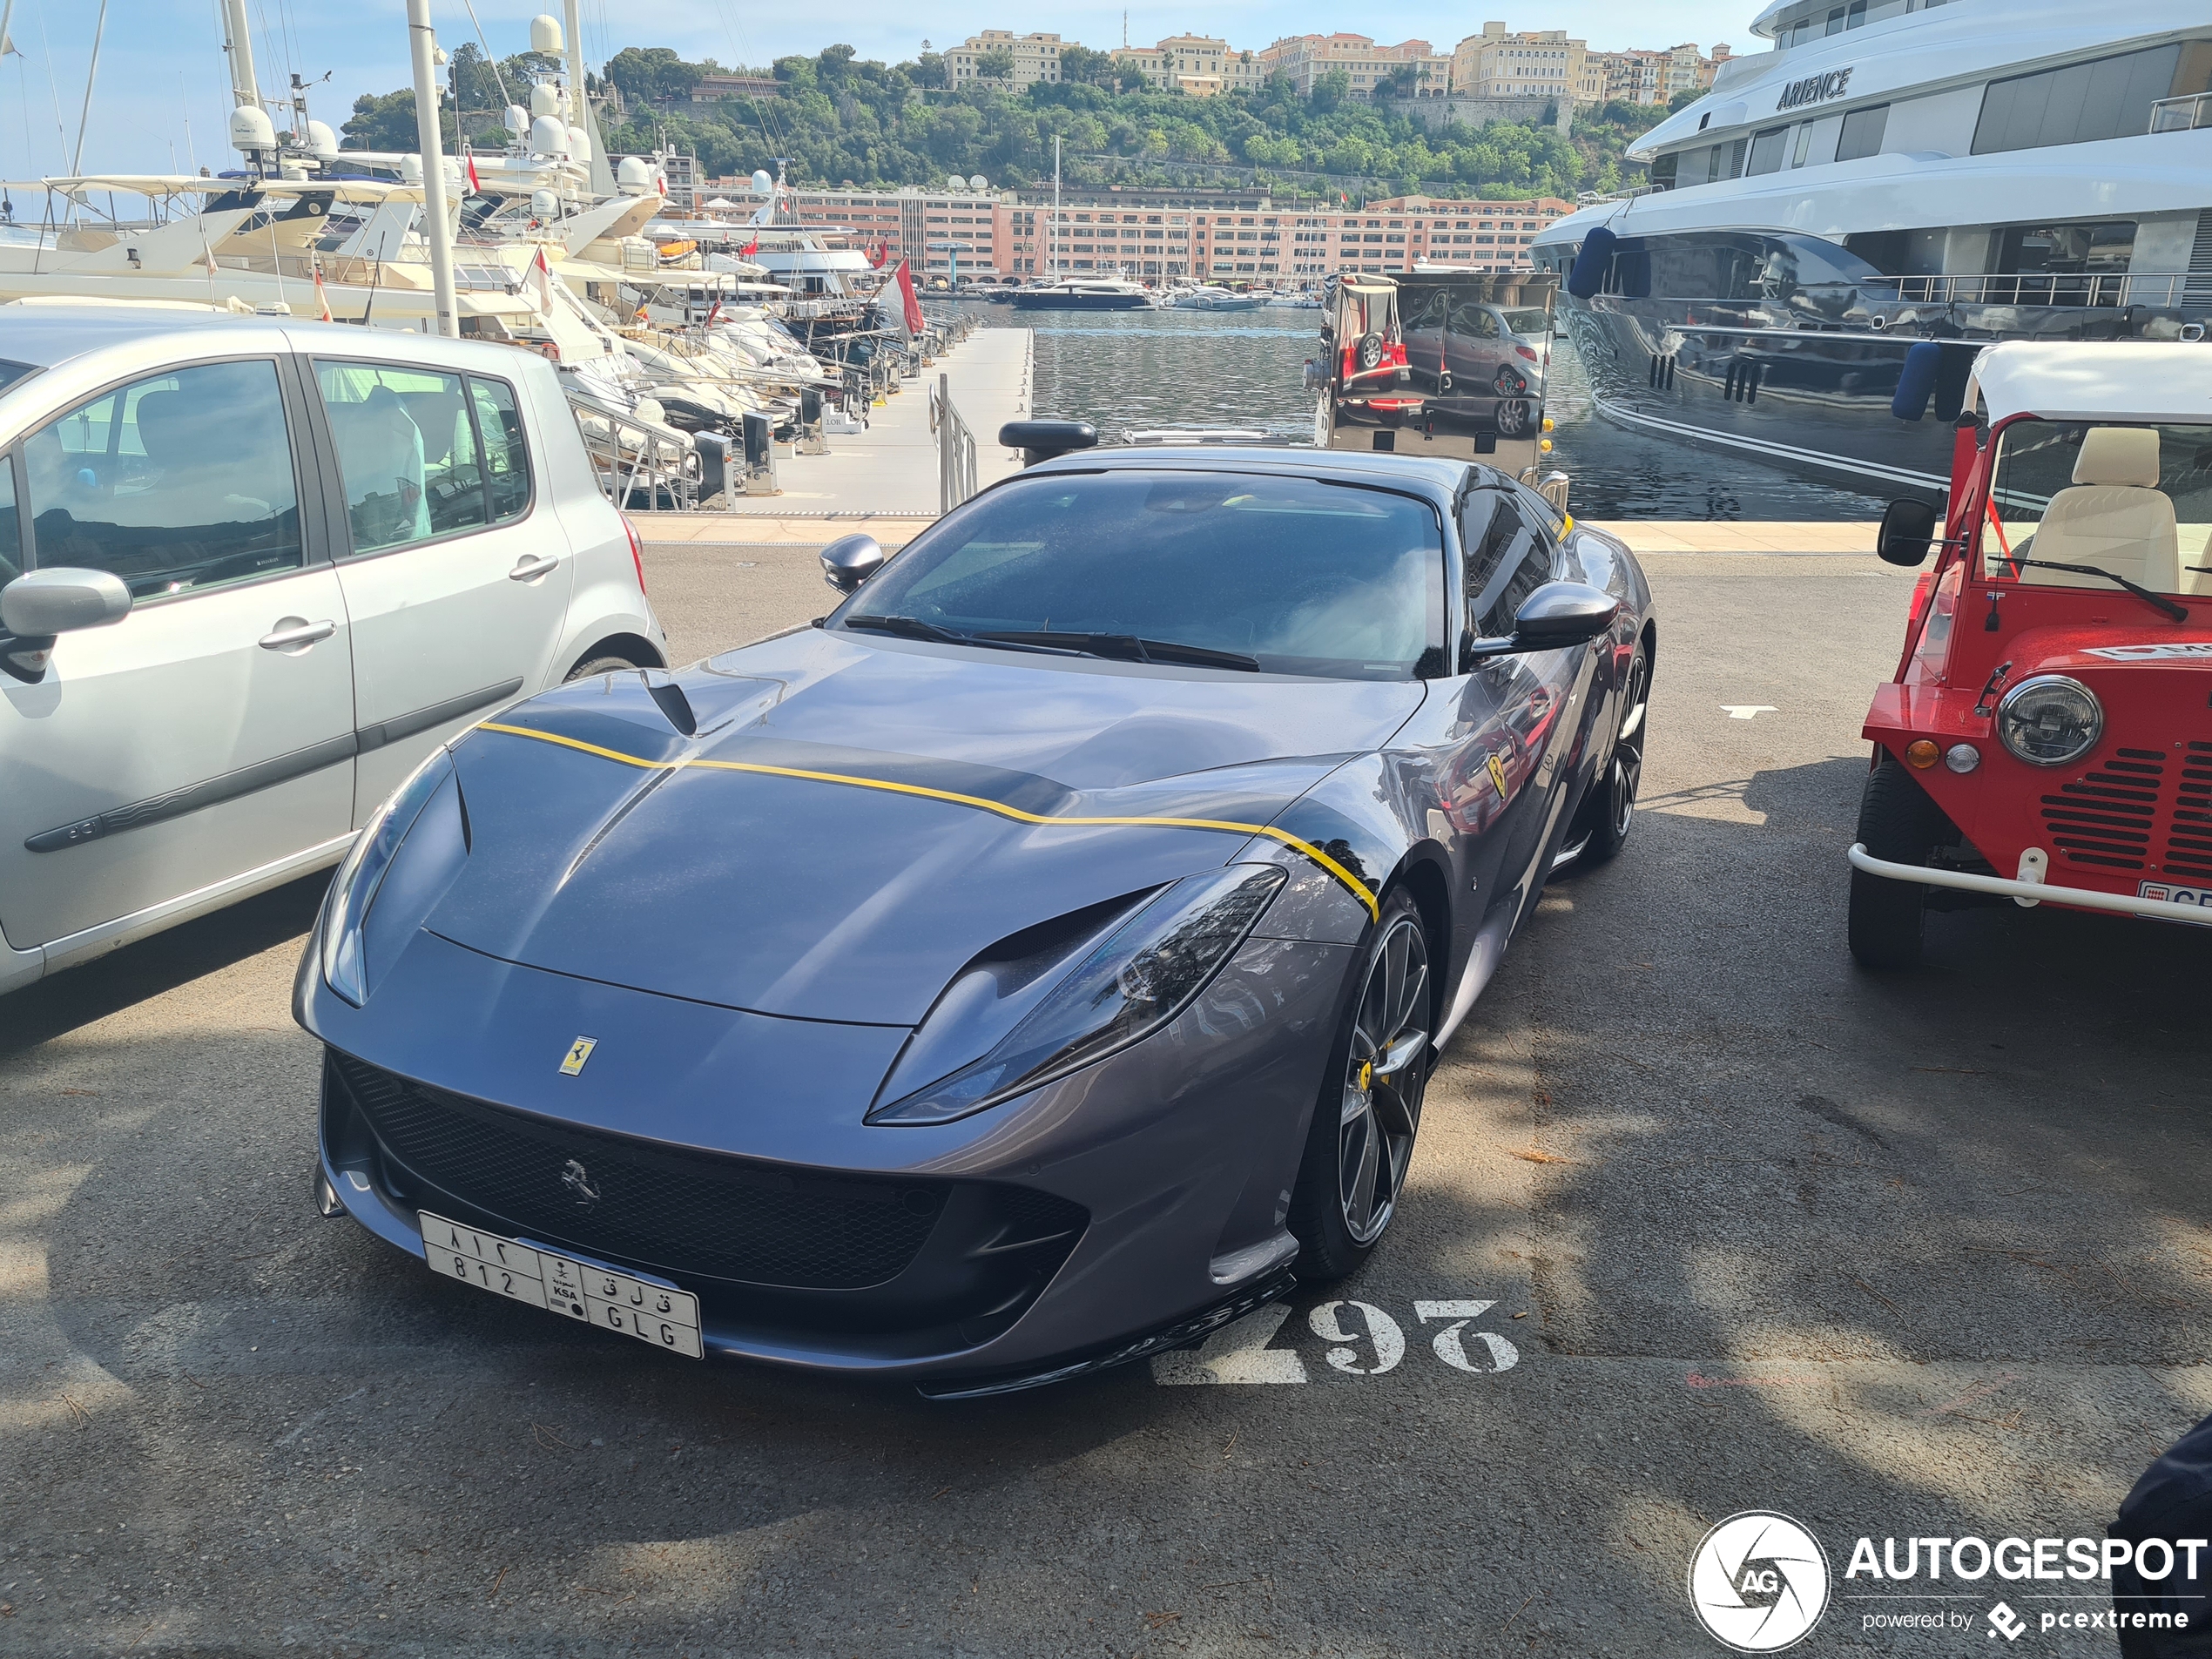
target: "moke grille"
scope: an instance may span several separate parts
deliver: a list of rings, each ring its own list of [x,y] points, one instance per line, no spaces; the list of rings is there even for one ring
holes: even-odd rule
[[[2152,861],[2154,836],[2157,829],[2166,757],[2159,751],[2120,748],[2101,766],[2041,797],[2041,813],[2057,855],[2071,864],[2123,870],[2141,870]]]
[[[2164,858],[2164,872],[2180,879],[2212,879],[2212,741],[2191,740],[2184,747]]]

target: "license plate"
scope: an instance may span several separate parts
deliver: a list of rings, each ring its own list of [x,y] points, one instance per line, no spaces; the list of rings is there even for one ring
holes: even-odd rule
[[[695,1359],[704,1358],[698,1298],[665,1283],[600,1267],[424,1211],[419,1214],[427,1261],[434,1271],[499,1296],[601,1326]]]

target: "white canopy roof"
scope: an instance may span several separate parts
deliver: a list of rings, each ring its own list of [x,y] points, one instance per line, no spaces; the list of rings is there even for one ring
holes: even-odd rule
[[[2012,341],[1986,349],[1976,361],[1975,378],[1992,422],[2024,412],[2050,419],[2131,421],[2212,424],[2212,344],[2146,342],[2086,343]]]

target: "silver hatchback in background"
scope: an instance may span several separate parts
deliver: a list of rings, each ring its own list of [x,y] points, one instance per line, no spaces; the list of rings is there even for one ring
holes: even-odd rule
[[[647,600],[635,533],[601,494],[551,365],[513,347],[361,328],[160,308],[31,304],[0,307],[0,992],[334,861],[375,806],[438,743],[502,705],[586,672],[665,664],[665,636]]]

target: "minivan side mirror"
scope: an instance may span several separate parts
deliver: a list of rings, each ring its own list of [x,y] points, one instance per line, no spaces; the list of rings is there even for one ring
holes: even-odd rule
[[[0,625],[21,639],[118,624],[129,613],[133,601],[126,584],[114,573],[88,569],[62,567],[35,570],[20,577],[0,590]]]
[[[873,536],[861,532],[841,537],[822,549],[819,557],[825,582],[841,593],[851,594],[884,566],[889,556]]]
[[[43,680],[57,634],[118,623],[130,612],[132,600],[126,584],[111,572],[62,567],[27,573],[0,588],[0,672],[29,685]]]
[[[1876,538],[1876,555],[1886,563],[1909,568],[1920,566],[1927,558],[1937,525],[1936,509],[1919,500],[1902,499],[1891,502],[1885,510]]]
[[[1602,637],[1612,627],[1621,610],[1621,601],[1612,594],[1589,584],[1556,580],[1537,588],[1520,607],[1511,637],[1473,640],[1463,650],[1463,667],[1489,658],[1583,644]]]

